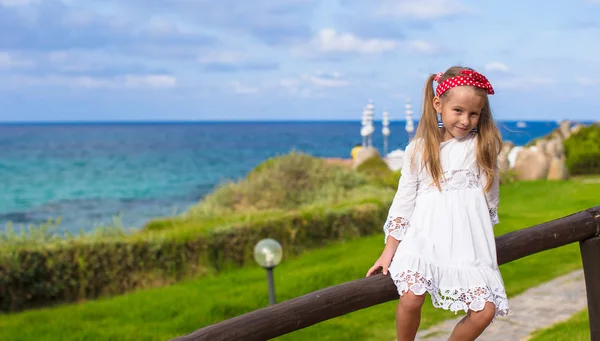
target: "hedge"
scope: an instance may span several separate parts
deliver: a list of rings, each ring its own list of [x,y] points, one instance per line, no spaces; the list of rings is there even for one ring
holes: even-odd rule
[[[577,133],[573,134],[567,139],[564,142],[566,161],[566,165],[569,170],[570,174],[577,175],[581,175],[600,174],[600,124],[593,124],[582,128]]]
[[[123,293],[140,288],[164,285],[188,276],[218,272],[228,268],[242,266],[253,261],[253,247],[260,239],[268,237],[275,238],[282,244],[285,257],[297,254],[303,250],[320,247],[331,241],[348,239],[380,232],[390,203],[370,202],[351,207],[336,209],[316,209],[306,212],[292,212],[280,217],[259,222],[239,223],[202,235],[191,236],[186,239],[148,237],[142,240],[134,239],[76,242],[58,247],[51,246],[41,249],[22,249],[1,254],[3,260],[0,266],[0,311],[9,312],[50,305],[78,301]]]

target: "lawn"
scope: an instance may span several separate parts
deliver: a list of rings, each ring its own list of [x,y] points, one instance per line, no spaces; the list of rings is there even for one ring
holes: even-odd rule
[[[560,341],[590,341],[590,329],[587,308],[571,317],[570,319],[546,329],[534,332],[530,341],[543,341],[547,340]]]
[[[168,287],[143,290],[112,298],[0,316],[0,340],[164,340],[188,333],[198,328],[266,306],[268,302],[265,271],[256,266],[228,271],[220,275],[189,280]],[[275,280],[278,301],[290,299],[323,288],[363,277],[383,248],[382,234],[344,242],[332,243],[328,247],[307,252],[293,259],[285,259],[275,271]],[[568,215],[600,204],[597,195],[600,191],[600,183],[585,183],[580,179],[556,182],[520,182],[501,186],[500,222],[495,231],[498,235]],[[396,301],[383,304],[342,316],[279,338],[278,340],[391,340],[395,337],[394,317]],[[570,245],[534,255],[500,266],[509,298],[531,287],[581,267],[578,244]],[[433,309],[428,302],[424,308],[421,328],[425,328],[446,318],[454,317],[454,313]]]

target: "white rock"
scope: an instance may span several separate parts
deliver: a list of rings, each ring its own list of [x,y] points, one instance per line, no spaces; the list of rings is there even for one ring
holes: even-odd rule
[[[508,154],[508,158],[509,162],[511,168],[514,168],[516,161],[517,157],[519,153],[523,148],[522,146],[516,146],[512,148]]]
[[[387,154],[387,155],[384,161],[386,162],[388,166],[392,171],[396,171],[401,169],[403,164],[405,152],[401,149],[397,149]]]

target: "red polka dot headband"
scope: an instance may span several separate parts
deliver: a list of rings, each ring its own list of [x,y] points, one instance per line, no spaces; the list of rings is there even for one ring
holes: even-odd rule
[[[488,94],[494,94],[494,90],[492,86],[486,77],[476,71],[470,70],[462,70],[461,75],[449,78],[439,83],[436,89],[436,94],[438,97],[448,90],[454,87],[466,85],[481,88],[487,91]],[[434,79],[438,83],[443,74],[444,73],[439,72]]]

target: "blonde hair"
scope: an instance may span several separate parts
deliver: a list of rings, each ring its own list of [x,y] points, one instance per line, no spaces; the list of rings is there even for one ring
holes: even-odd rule
[[[437,188],[441,190],[440,180],[443,176],[439,153],[443,135],[438,127],[437,113],[433,105],[434,94],[433,83],[436,75],[432,74],[427,79],[424,91],[423,111],[413,140],[422,142],[418,146],[421,152],[421,168],[428,172]],[[486,99],[478,123],[477,148],[476,157],[479,168],[487,175],[487,183],[484,188],[486,192],[490,190],[496,174],[497,159],[502,147],[502,140],[501,135],[493,119],[486,91],[476,87],[472,87],[475,91]],[[473,70],[465,67],[452,66],[439,79],[440,83],[445,80],[459,75],[462,70]],[[441,95],[440,99],[447,98],[452,91],[452,88]],[[413,153],[412,164],[415,155]]]

